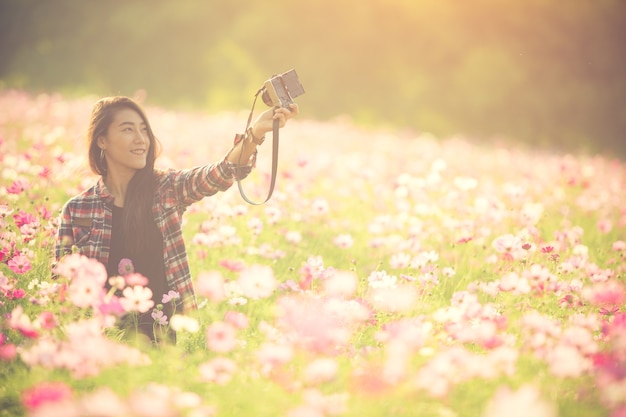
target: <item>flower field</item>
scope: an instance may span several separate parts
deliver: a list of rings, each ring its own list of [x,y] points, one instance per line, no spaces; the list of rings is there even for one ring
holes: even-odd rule
[[[0,416],[126,417],[215,416],[384,416],[487,417],[626,416],[626,164],[607,158],[544,153],[521,148],[479,145],[461,136],[437,140],[425,134],[363,130],[342,119],[324,123],[306,119],[306,108],[281,131],[279,174],[273,198],[264,205],[247,205],[234,187],[191,206],[185,216],[185,236],[200,309],[167,317],[161,308],[179,295],[172,291],[163,295],[162,304],[154,305],[144,290],[142,277],[129,273],[112,280],[122,296],[105,291],[106,270],[96,262],[74,253],[55,263],[54,244],[58,213],[66,200],[97,180],[87,169],[85,133],[94,96],[70,100],[57,95],[34,96],[15,90],[0,93],[0,406]],[[247,114],[198,114],[145,106],[153,128],[164,148],[157,166],[183,168],[216,161],[228,151],[235,133],[243,130]],[[152,346],[123,332],[117,324],[149,310],[156,318],[155,333],[175,329],[178,342]],[[251,199],[262,202],[269,186],[271,139],[260,149],[257,168],[241,185]]]

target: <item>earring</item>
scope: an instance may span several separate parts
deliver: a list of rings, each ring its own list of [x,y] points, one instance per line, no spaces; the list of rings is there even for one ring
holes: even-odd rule
[[[100,160],[103,161],[104,161],[105,156],[103,150],[104,149],[101,149],[100,156]]]

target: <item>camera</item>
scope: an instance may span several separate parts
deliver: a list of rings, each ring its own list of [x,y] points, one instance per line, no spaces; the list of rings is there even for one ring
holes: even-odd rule
[[[280,75],[275,75],[265,82],[263,88],[262,99],[265,104],[272,107],[287,107],[293,103],[293,99],[303,94],[305,91],[299,80],[295,70],[292,69]]]

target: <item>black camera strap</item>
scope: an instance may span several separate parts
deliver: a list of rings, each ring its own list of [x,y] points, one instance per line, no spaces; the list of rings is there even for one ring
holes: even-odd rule
[[[275,119],[273,122],[272,143],[273,141],[272,160],[272,170],[269,190],[267,198],[261,202],[252,202],[245,194],[241,183],[241,179],[237,176],[237,183],[241,197],[248,203],[252,205],[261,205],[267,202],[272,196],[275,184],[277,171],[278,161],[279,137],[279,120]],[[259,89],[255,95],[251,110],[247,121],[246,128],[244,132],[248,132],[251,122],[256,101],[259,95],[264,91],[264,87]],[[241,152],[238,165],[241,166],[241,157],[242,153]],[[242,150],[244,145],[242,144]]]

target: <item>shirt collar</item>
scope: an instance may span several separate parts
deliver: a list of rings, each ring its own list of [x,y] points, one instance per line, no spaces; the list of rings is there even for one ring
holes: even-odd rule
[[[96,186],[96,195],[97,195],[103,200],[105,204],[109,205],[113,205],[115,199],[113,195],[111,195],[109,191],[104,182],[104,178],[101,176]]]

